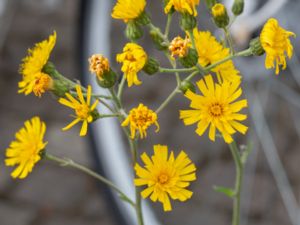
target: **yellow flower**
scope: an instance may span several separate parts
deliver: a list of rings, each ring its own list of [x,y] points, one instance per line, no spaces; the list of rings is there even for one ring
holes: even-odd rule
[[[195,39],[195,43],[198,54],[198,62],[201,66],[205,67],[215,63],[221,60],[230,55],[230,51],[228,48],[224,48],[209,31],[205,32],[197,31],[195,28],[193,32]],[[212,69],[212,72],[216,73],[220,82],[222,80],[232,81],[240,79],[239,71],[235,68],[232,60],[229,60],[219,65]]]
[[[146,0],[118,0],[116,4],[113,9],[113,11],[111,15],[114,19],[121,19],[126,23],[130,20],[132,20],[138,18],[144,11],[146,4]]]
[[[285,57],[291,58],[293,53],[293,47],[290,42],[289,37],[291,36],[295,37],[296,36],[293,32],[287,31],[280,27],[277,20],[271,17],[264,26],[260,35],[260,41],[262,46],[266,53],[265,67],[268,69],[275,68],[274,61],[276,65],[276,74],[280,73],[279,72],[279,66],[282,66],[282,70],[286,68],[286,61]]]
[[[45,40],[41,42],[36,44],[34,48],[28,50],[28,56],[23,59],[23,62],[20,67],[20,72],[22,76],[22,81],[20,81],[18,85],[19,89],[18,93],[24,93],[26,96],[32,92],[37,96],[41,97],[41,94],[48,90],[52,89],[53,81],[52,83],[52,78],[48,75],[42,72],[42,70],[46,63],[47,63],[50,56],[51,52],[55,45],[56,41],[56,32],[54,32],[53,35],[50,35],[48,40]]]
[[[48,142],[44,142],[43,139],[46,131],[46,127],[45,123],[41,121],[39,117],[34,117],[30,120],[25,121],[24,127],[19,130],[16,134],[16,140],[12,142],[9,147],[6,151],[6,157],[5,162],[6,166],[14,166],[18,164],[17,168],[10,175],[14,178],[18,178],[22,179],[27,177],[27,176],[32,170],[35,165],[41,158],[41,153],[45,148]]]
[[[190,182],[196,180],[196,173],[195,175],[196,168],[187,155],[184,151],[181,151],[175,159],[173,150],[168,158],[168,147],[161,145],[154,145],[154,154],[151,158],[145,153],[142,154],[141,158],[145,165],[145,168],[143,168],[138,164],[135,165],[135,169],[137,177],[134,181],[136,186],[142,186],[146,184],[147,188],[141,192],[142,197],[145,198],[150,197],[152,201],[156,202],[157,200],[163,204],[164,211],[168,211],[172,210],[170,199],[184,201],[192,197],[193,192],[186,189],[190,184]]]
[[[199,6],[200,0],[169,0],[169,1],[165,7],[164,10],[167,15],[173,6],[175,10],[181,13],[186,13],[186,12],[193,16],[197,16],[197,12],[196,7],[198,4]]]
[[[137,73],[141,70],[142,70],[147,60],[147,55],[141,46],[138,45],[134,43],[127,43],[123,49],[123,53],[117,54],[116,61],[123,64],[121,69],[124,74],[125,74],[128,84],[129,88],[130,87],[134,84],[136,85],[140,85],[142,81],[138,80]]]
[[[138,130],[140,134],[141,138],[143,138],[147,136],[146,130],[153,124],[155,124],[157,128],[156,131],[157,133],[159,130],[159,125],[157,121],[157,114],[142,104],[138,104],[140,105],[136,108],[131,109],[129,114],[127,118],[123,121],[122,126],[128,126],[130,123],[131,138],[134,139],[135,137],[136,130]]]
[[[220,3],[215,4],[212,8],[212,13],[213,17],[223,16],[226,12],[226,9],[224,5]]]
[[[169,46],[169,51],[170,51],[172,56],[175,57],[175,56],[184,57],[188,54],[188,51],[191,46],[191,42],[189,38],[185,37],[187,38],[184,39],[179,36],[178,36],[172,40]]]
[[[63,98],[60,98],[59,101],[62,104],[73,109],[76,115],[73,117],[77,118],[70,123],[70,124],[63,128],[64,131],[69,129],[79,122],[82,121],[82,126],[80,132],[80,136],[85,136],[87,132],[88,123],[89,123],[93,122],[94,118],[93,119],[93,114],[98,103],[98,100],[93,103],[93,105],[89,104],[91,103],[91,96],[92,90],[90,85],[88,86],[86,100],[84,98],[80,85],[76,85],[76,90],[79,100],[75,99],[73,96],[68,93],[66,93],[66,95],[67,99]]]
[[[238,80],[231,82],[225,81],[220,84],[215,84],[211,75],[207,75],[196,84],[203,95],[198,95],[189,90],[185,94],[186,97],[191,100],[190,106],[193,110],[180,110],[180,119],[183,119],[185,125],[190,125],[198,122],[196,132],[200,137],[209,127],[209,136],[210,140],[215,141],[216,128],[222,135],[226,143],[230,143],[233,141],[232,136],[236,131],[245,134],[248,128],[239,122],[237,121],[242,121],[246,119],[247,115],[239,113],[239,111],[247,106],[247,100],[243,99],[244,100],[235,101],[242,95],[242,90],[240,87],[240,81]]]
[[[102,80],[103,78],[103,74],[108,71],[109,71],[110,67],[108,59],[103,56],[104,55],[98,54],[93,54],[89,59],[89,69],[91,73],[95,73],[97,75],[98,79]]]

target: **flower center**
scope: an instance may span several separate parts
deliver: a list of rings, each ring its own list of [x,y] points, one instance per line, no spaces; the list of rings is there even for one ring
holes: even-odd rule
[[[90,111],[88,105],[84,104],[85,105],[78,105],[75,109],[76,115],[81,119],[87,119],[89,117]]]
[[[169,176],[164,173],[161,173],[158,177],[158,182],[161,184],[166,184],[169,180]]]
[[[222,116],[222,115],[224,111],[224,109],[222,105],[218,103],[216,103],[212,104],[209,108],[209,112],[212,117],[218,117]]]
[[[37,79],[35,81],[34,88],[33,86],[33,91],[36,96],[41,97],[42,94],[46,91],[50,89],[51,89],[52,83],[52,79],[49,75],[42,73],[41,73]]]

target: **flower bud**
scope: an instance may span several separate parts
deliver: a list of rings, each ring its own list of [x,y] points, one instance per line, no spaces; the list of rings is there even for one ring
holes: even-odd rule
[[[260,38],[259,37],[252,39],[250,42],[250,49],[253,55],[258,56],[260,56],[264,54],[265,52],[265,51],[262,46],[260,40]]]
[[[147,25],[151,22],[150,17],[145,11],[141,13],[139,17],[135,19],[135,22],[142,26],[143,26]]]
[[[229,23],[229,17],[227,13],[227,11],[224,5],[220,3],[218,3],[214,5],[211,10],[214,21],[217,27],[222,28],[226,28]]]
[[[188,68],[192,67],[196,65],[198,61],[198,54],[196,50],[191,48],[190,48],[187,55],[183,57],[179,57],[179,61],[183,67]]]
[[[185,80],[181,83],[180,88],[180,90],[184,93],[188,90],[189,90],[195,93],[196,91],[195,85],[191,82],[186,80]]]
[[[151,75],[156,74],[154,73],[158,72],[159,68],[159,63],[153,58],[151,58],[149,57],[144,67],[143,66],[143,70],[146,74]]]
[[[210,10],[217,2],[217,0],[205,0],[207,6]]]
[[[181,13],[180,24],[181,29],[184,31],[192,30],[197,26],[197,22],[196,18],[192,15],[191,15],[188,13]]]
[[[91,73],[95,73],[97,77],[97,82],[99,85],[100,86],[104,88],[109,88],[113,86],[116,83],[117,77],[114,71],[111,70],[108,59],[103,56],[104,55],[98,54],[93,54],[89,59],[89,69]]]
[[[164,39],[158,35],[157,31],[155,29],[151,29],[153,30],[150,30],[150,35],[156,48],[161,51],[163,50],[167,50],[168,48],[167,42],[166,44],[164,40]]]
[[[244,0],[235,0],[233,5],[232,7],[232,11],[235,16],[236,16],[240,15],[243,11],[244,7]]]
[[[140,39],[143,35],[143,31],[140,26],[140,24],[139,26],[136,22],[132,21],[129,21],[127,24],[127,26],[125,32],[126,37],[130,40],[133,41]]]

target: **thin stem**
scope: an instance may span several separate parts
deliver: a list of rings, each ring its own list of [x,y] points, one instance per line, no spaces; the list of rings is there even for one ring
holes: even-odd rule
[[[150,29],[151,30],[155,31],[158,36],[162,39],[163,39],[166,44],[169,45],[170,43],[168,39],[160,30],[160,29],[151,23],[149,23],[148,26]]]
[[[155,112],[158,114],[159,113],[163,110],[177,93],[180,93],[179,88],[179,86],[177,86],[171,93],[167,98],[159,107]]]
[[[60,158],[56,156],[46,153],[44,157],[49,160],[52,161],[53,161],[63,166],[74,168],[79,170],[86,174],[91,176],[98,180],[107,185],[117,192],[120,195],[121,199],[127,202],[134,207],[135,207],[135,203],[124,193],[114,184],[109,180],[97,173],[89,169],[84,166],[77,163],[70,159],[66,158]]]
[[[91,94],[91,96],[97,98],[101,98],[109,100],[113,98],[112,97],[107,95],[93,94]],[[74,96],[75,94],[77,97],[77,92],[73,91],[70,91],[70,94]],[[87,93],[83,93],[83,96],[86,97],[87,95]]]
[[[246,50],[239,52],[233,55],[230,55],[219,61],[204,68],[205,73],[207,73],[212,69],[221,64],[234,58],[241,56],[250,56],[252,53],[250,49],[246,49]]]
[[[126,81],[126,77],[127,76],[123,75],[121,82],[118,88],[117,98],[118,98],[120,102],[121,100],[121,99],[123,92]]]
[[[135,196],[136,200],[135,205],[136,216],[137,214],[138,225],[144,225],[142,209],[141,200],[141,196],[140,191],[138,187],[139,186],[135,186]],[[128,135],[128,139],[130,144],[130,148],[132,153],[133,163],[133,169],[137,161],[137,156],[138,154],[137,149],[137,145],[136,140],[131,139]]]
[[[167,17],[167,23],[166,24],[164,36],[165,36],[167,39],[169,35],[170,27],[172,20],[172,15],[174,14],[170,13],[169,13]]]
[[[235,163],[236,171],[236,176],[234,192],[235,192],[233,203],[233,210],[232,221],[232,225],[239,225],[240,221],[240,198],[242,185],[243,175],[243,163],[242,165],[240,154],[237,145],[235,141],[229,144],[229,146]]]
[[[117,113],[115,114],[100,114],[100,117],[98,118],[106,118],[115,117],[119,117],[123,115]]]
[[[233,41],[230,33],[228,28],[224,28],[224,31],[227,42],[230,48],[230,51],[233,56],[235,53],[235,51],[233,47]]]
[[[116,94],[114,89],[112,88],[109,89],[112,96],[113,100],[117,106],[118,109],[122,108],[122,107],[121,103]]]
[[[189,81],[196,76],[196,75],[200,73],[198,70],[196,71],[195,71],[188,76],[188,77],[184,80]]]
[[[165,50],[165,54],[173,68],[175,70],[177,69],[177,65],[175,60],[173,60],[169,53],[166,51]],[[178,72],[174,72],[175,74],[177,85],[181,85],[180,84],[181,81],[180,76]]]
[[[178,73],[185,72],[192,72],[196,70],[196,68],[195,67],[187,68],[173,69],[175,68],[164,68],[160,67],[159,70],[159,72],[164,73],[171,73],[180,72]]]

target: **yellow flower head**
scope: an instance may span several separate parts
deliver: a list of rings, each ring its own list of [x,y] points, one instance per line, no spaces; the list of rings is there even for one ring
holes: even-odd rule
[[[193,193],[186,189],[190,184],[190,182],[196,180],[196,173],[195,175],[196,168],[187,155],[184,151],[181,151],[175,159],[173,150],[168,157],[168,146],[156,145],[154,147],[154,154],[151,158],[145,153],[142,154],[141,158],[145,165],[144,168],[137,164],[135,165],[135,169],[137,177],[134,181],[136,186],[140,186],[147,185],[147,188],[141,192],[142,197],[146,199],[149,195],[152,201],[156,202],[157,200],[163,204],[164,211],[168,211],[172,210],[172,209],[169,197],[174,200],[185,201],[191,197]]]
[[[25,121],[24,127],[19,130],[16,134],[16,140],[11,143],[9,147],[6,151],[6,157],[5,162],[6,166],[14,166],[18,164],[17,168],[10,174],[14,178],[18,178],[22,179],[27,177],[27,176],[32,170],[35,165],[41,158],[41,153],[45,148],[48,142],[44,142],[43,139],[46,131],[46,127],[45,123],[41,121],[39,117],[35,117],[30,120]]]
[[[221,60],[230,55],[230,51],[228,48],[224,48],[222,44],[217,41],[215,37],[211,35],[210,31],[205,32],[197,31],[195,28],[193,32],[195,39],[195,43],[197,52],[199,57],[198,61],[201,66],[205,67],[215,63]],[[230,60],[219,65],[212,69],[212,72],[216,73],[220,82],[222,80],[232,81],[240,79],[239,72],[235,67],[232,61]]]
[[[144,11],[146,4],[146,0],[118,0],[116,4],[113,9],[113,11],[111,15],[114,19],[121,19],[126,23],[130,20],[132,20],[138,18]]]
[[[280,73],[279,72],[279,66],[282,66],[282,70],[286,68],[286,58],[285,60],[286,54],[291,59],[293,52],[293,47],[291,44],[289,37],[292,36],[297,36],[293,32],[287,31],[280,27],[277,20],[271,17],[264,26],[260,35],[260,41],[262,46],[266,53],[265,67],[268,69],[275,68],[274,61],[276,65],[276,74]]]
[[[123,49],[123,53],[117,54],[116,61],[123,64],[121,69],[124,74],[125,74],[128,84],[130,88],[133,84],[137,85],[141,85],[141,81],[138,79],[137,74],[140,70],[142,70],[147,60],[147,55],[145,51],[144,51],[142,47],[134,43],[127,43]]]
[[[48,75],[42,72],[42,70],[46,63],[47,63],[50,56],[51,52],[55,45],[56,41],[56,32],[54,32],[53,35],[50,35],[48,40],[45,40],[41,42],[36,44],[34,48],[28,50],[28,56],[23,59],[23,62],[20,67],[20,72],[22,76],[22,80],[18,84],[19,89],[18,93],[23,93],[27,95],[33,92],[35,95],[40,97],[42,93],[48,90],[52,89],[53,81],[52,83],[52,78]]]
[[[80,136],[85,136],[87,132],[88,123],[94,122],[93,121],[93,113],[98,103],[98,100],[93,103],[93,105],[91,105],[91,98],[92,90],[90,84],[87,89],[86,100],[84,98],[80,85],[76,85],[76,89],[77,95],[79,100],[75,99],[71,94],[67,93],[66,94],[67,99],[63,98],[60,98],[59,101],[60,103],[73,109],[74,109],[75,114],[74,116],[76,119],[70,123],[70,124],[63,128],[64,131],[69,129],[79,122],[82,121],[82,126],[80,132]]]
[[[212,8],[212,13],[213,17],[217,17],[222,16],[226,13],[226,9],[224,5],[220,3],[215,4]]]
[[[129,114],[127,118],[123,121],[122,126],[128,126],[130,123],[131,138],[133,139],[135,136],[136,130],[138,130],[140,134],[141,138],[143,138],[147,136],[146,130],[153,124],[155,124],[157,128],[156,131],[157,133],[159,130],[159,125],[157,121],[157,114],[142,104],[138,104],[140,105],[136,108],[131,109]]]
[[[191,100],[190,106],[193,110],[180,110],[180,119],[183,119],[185,125],[190,125],[198,122],[196,132],[200,137],[210,125],[209,136],[210,140],[215,141],[216,128],[222,135],[226,143],[230,143],[233,141],[232,136],[236,131],[245,134],[248,128],[239,122],[237,121],[242,121],[246,119],[247,115],[239,113],[239,111],[247,106],[247,100],[243,99],[244,100],[235,101],[242,95],[242,90],[240,87],[240,81],[238,80],[231,82],[225,81],[219,84],[215,84],[211,75],[207,75],[196,84],[203,95],[198,95],[189,90],[185,94],[186,97]]]
[[[187,38],[184,39],[179,36],[175,38],[171,41],[171,42],[169,46],[169,51],[170,51],[172,56],[175,57],[175,56],[184,57],[188,54],[188,51],[191,46],[191,42],[189,38],[185,37]]]
[[[197,12],[196,7],[198,4],[199,6],[200,0],[169,0],[169,1],[165,7],[164,10],[167,15],[173,6],[175,10],[181,13],[188,13],[193,16],[197,16]]]
[[[103,56],[104,55],[98,54],[93,54],[89,59],[89,69],[91,73],[95,73],[97,75],[98,79],[102,80],[103,78],[103,74],[108,71],[109,71],[110,67],[108,59]]]

